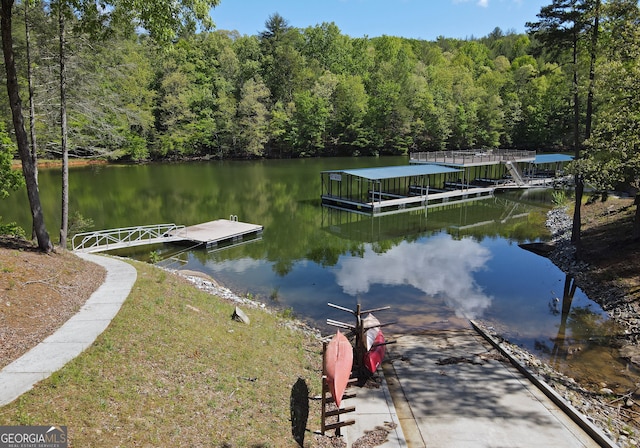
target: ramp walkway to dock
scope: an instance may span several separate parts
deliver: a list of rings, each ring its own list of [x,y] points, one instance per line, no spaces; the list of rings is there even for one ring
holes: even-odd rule
[[[568,448],[615,447],[616,445],[581,415],[572,415],[554,402],[471,327],[392,336],[396,343],[388,346],[386,360],[378,374],[385,373],[380,389],[355,388],[356,397],[347,404],[355,406],[356,412],[347,415],[357,423],[344,429],[347,447],[377,428],[397,426],[395,430],[389,430],[386,441],[380,448],[408,447],[413,448],[478,448],[501,447],[520,448],[557,447]]]
[[[223,242],[237,242],[250,235],[261,235],[264,226],[237,221],[237,216],[233,215],[228,219],[221,219],[187,227],[183,225],[167,224],[148,225],[95,231],[76,234],[72,240],[72,248],[74,252],[93,253],[143,245],[179,242],[189,242],[199,245],[204,245],[208,248],[214,247]]]

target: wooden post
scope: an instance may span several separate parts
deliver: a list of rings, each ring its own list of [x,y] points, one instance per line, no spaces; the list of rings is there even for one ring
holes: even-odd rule
[[[367,351],[366,345],[365,332],[364,326],[361,314],[361,307],[358,303],[356,313],[356,340],[355,345],[357,372],[358,378],[361,382],[364,377],[364,357]]]

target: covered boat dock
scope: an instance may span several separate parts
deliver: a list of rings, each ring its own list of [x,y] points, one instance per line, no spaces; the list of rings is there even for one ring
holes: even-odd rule
[[[543,180],[543,181],[551,179],[555,182],[569,182],[571,179],[564,170],[567,164],[575,159],[572,155],[557,154],[538,154],[525,170],[525,176],[530,182],[535,184]]]
[[[502,150],[476,150],[472,151],[459,151],[412,153],[409,165],[354,169],[321,171],[322,204],[329,207],[370,215],[387,214],[430,207],[454,201],[467,201],[492,196],[495,190],[557,187],[567,185],[571,179],[563,172],[564,166],[574,158],[563,154],[538,154],[534,151]]]
[[[538,154],[534,151],[516,150],[461,150],[453,151],[419,152],[410,154],[410,164],[435,164],[459,169],[463,171],[461,188],[468,188],[472,186],[492,186],[498,189],[528,188],[535,187],[553,187],[559,184],[566,184],[568,180],[563,171],[564,166],[574,158],[564,154]]]
[[[452,189],[450,186],[462,181],[463,169],[433,164],[417,164],[413,165],[324,171],[321,173],[322,193],[322,203],[327,206],[367,214],[385,214],[401,212],[413,208],[422,208],[455,200],[472,200],[483,197],[490,196],[493,192],[493,188],[483,188],[479,187]]]

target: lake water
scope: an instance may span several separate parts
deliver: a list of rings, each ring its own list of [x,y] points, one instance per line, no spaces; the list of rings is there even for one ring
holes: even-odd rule
[[[376,314],[382,322],[397,322],[387,330],[392,333],[465,326],[470,317],[498,329],[504,336],[578,379],[615,385],[632,385],[637,379],[609,344],[610,324],[601,308],[577,289],[573,295],[564,292],[572,282],[548,260],[521,248],[519,244],[549,238],[544,228],[544,216],[551,206],[551,191],[536,190],[505,194],[481,200],[375,218],[326,208],[320,205],[320,174],[322,170],[407,164],[407,157],[384,158],[339,158],[241,162],[237,161],[128,166],[91,166],[70,170],[70,211],[94,220],[93,230],[165,223],[191,225],[237,215],[240,221],[264,225],[262,237],[238,246],[209,250],[171,245],[139,248],[125,252],[127,256],[147,260],[155,250],[166,267],[203,271],[236,292],[292,312],[327,333],[336,330],[326,325],[326,318],[350,322],[351,315],[327,306],[328,302],[354,310],[358,303],[365,310],[389,305],[391,309]],[[54,240],[58,239],[60,196],[60,170],[40,170],[40,189],[47,226]],[[25,192],[18,192],[0,203],[3,222],[16,221],[28,230],[31,221]]]

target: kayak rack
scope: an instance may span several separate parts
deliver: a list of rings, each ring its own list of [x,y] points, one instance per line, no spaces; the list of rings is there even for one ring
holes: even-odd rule
[[[360,382],[364,383],[369,376],[364,363],[364,357],[367,352],[365,332],[374,327],[367,327],[362,316],[374,312],[389,310],[391,307],[387,306],[366,310],[362,310],[359,303],[354,310],[330,303],[328,303],[328,306],[351,314],[355,317],[356,321],[355,325],[331,319],[327,319],[327,325],[347,330],[349,336],[355,337],[354,369]],[[376,324],[375,327],[384,327],[397,323],[395,322],[384,323]],[[387,345],[395,343],[397,341],[386,341],[382,344]]]
[[[354,311],[328,302],[329,307],[350,313],[355,317],[356,323],[352,324],[331,319],[327,319],[327,324],[346,331],[346,335],[350,339],[355,337],[355,354],[351,376],[347,387],[357,383],[364,384],[370,375],[365,367],[364,358],[367,352],[365,332],[370,328],[387,326],[396,322],[377,324],[373,327],[367,327],[361,315],[390,309],[389,306],[382,307],[363,311],[359,303]],[[326,431],[335,430],[335,436],[341,436],[340,430],[342,427],[355,424],[355,420],[340,421],[340,415],[355,412],[355,406],[328,410],[327,406],[335,401],[330,392],[325,369],[325,359],[328,342],[324,340],[323,345],[322,397],[321,422],[321,434],[324,435]],[[356,397],[356,393],[344,393],[342,400]],[[327,423],[328,417],[337,417],[337,422]],[[392,344],[397,341],[385,341],[382,345]]]

